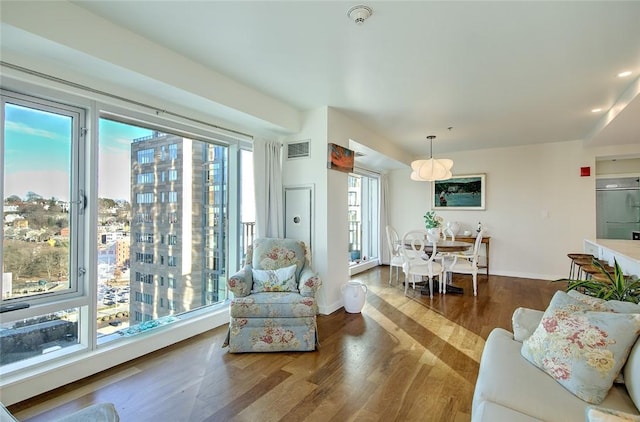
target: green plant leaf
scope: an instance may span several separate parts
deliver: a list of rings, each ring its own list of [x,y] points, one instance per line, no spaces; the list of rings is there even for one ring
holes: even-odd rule
[[[561,281],[568,282],[567,291],[577,289],[579,289],[590,296],[607,300],[616,300],[640,303],[640,280],[634,276],[629,277],[625,276],[620,266],[614,257],[614,270],[613,274],[609,273],[599,261],[595,259],[591,263],[605,276],[605,280],[596,280],[592,279],[584,280],[560,279],[554,281]]]

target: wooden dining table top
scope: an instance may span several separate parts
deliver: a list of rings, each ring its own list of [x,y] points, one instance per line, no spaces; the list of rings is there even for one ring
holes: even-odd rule
[[[441,240],[436,243],[436,250],[442,252],[458,252],[467,250],[474,246],[468,242],[458,241],[445,240]],[[425,242],[424,248],[426,252],[431,252],[433,248],[431,243]],[[411,248],[411,244],[408,243],[404,246]]]

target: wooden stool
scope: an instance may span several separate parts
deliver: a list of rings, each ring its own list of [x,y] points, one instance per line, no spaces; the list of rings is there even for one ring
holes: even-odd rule
[[[576,262],[577,259],[588,260],[591,264],[591,260],[595,258],[592,254],[578,253],[570,253],[566,255],[571,259],[569,279],[574,279],[574,277],[579,276],[579,268]]]
[[[585,279],[589,279],[608,280],[605,274],[602,273],[601,269],[597,267],[591,263],[584,265],[580,265],[580,271],[585,273]],[[613,274],[614,268],[609,265],[604,261],[595,260],[600,263],[605,271],[610,274]],[[577,260],[582,264],[584,261]]]

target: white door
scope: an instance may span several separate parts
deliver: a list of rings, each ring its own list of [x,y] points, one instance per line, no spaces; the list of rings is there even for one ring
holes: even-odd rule
[[[285,223],[284,227],[285,231],[285,237],[304,241],[311,251],[312,232],[313,186],[303,186],[301,187],[284,187],[285,215]]]

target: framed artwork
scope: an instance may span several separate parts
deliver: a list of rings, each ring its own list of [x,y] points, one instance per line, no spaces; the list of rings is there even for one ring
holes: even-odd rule
[[[471,175],[455,175],[451,178],[447,180],[437,181],[433,181],[432,198],[432,208],[443,210],[447,209],[464,210],[485,210],[485,195],[486,191],[485,178],[485,174],[473,174]]]
[[[354,151],[333,143],[328,143],[328,153],[327,168],[349,173],[353,172],[354,164],[355,153]]]

